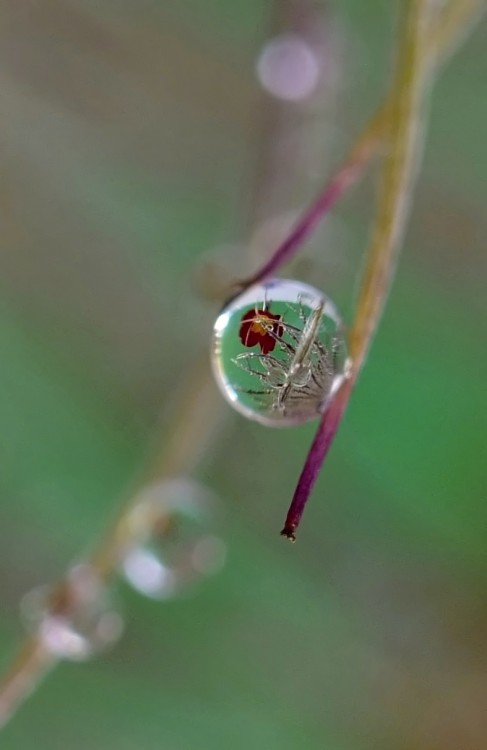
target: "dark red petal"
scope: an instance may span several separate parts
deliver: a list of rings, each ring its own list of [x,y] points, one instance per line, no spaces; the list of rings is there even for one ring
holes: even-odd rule
[[[253,319],[249,320],[242,323],[239,332],[240,339],[242,344],[247,347],[252,347],[256,345],[260,342],[261,338],[260,334],[258,332],[252,331]]]
[[[239,334],[241,341],[244,346],[251,346],[255,345],[255,342],[251,344],[249,342],[249,337],[254,338],[253,337],[250,331],[255,317],[255,309],[250,309],[241,317],[241,325],[239,330]]]
[[[241,325],[239,331],[239,335],[242,341],[244,344],[244,340],[248,333],[250,329],[252,324],[251,321],[243,321]]]
[[[274,338],[268,334],[264,336],[260,336],[259,343],[261,347],[261,350],[264,355],[270,353],[275,348],[276,342]]]
[[[256,346],[260,343],[262,339],[261,335],[257,332],[253,331],[250,329],[248,334],[244,342],[242,342],[245,346],[250,347]]]
[[[255,309],[251,308],[245,313],[244,314],[241,319],[242,323],[247,321],[252,322],[255,317],[256,313]]]
[[[276,321],[272,323],[272,329],[275,335],[282,336],[283,332],[283,326],[279,323],[282,319],[281,315],[271,313],[268,309],[259,309],[251,308],[243,314],[239,331],[240,340],[244,346],[249,347],[260,345],[263,354],[267,354],[272,351],[275,347],[276,342],[274,337],[268,333],[262,333],[258,331],[253,331],[252,328],[257,318],[261,317],[266,318],[271,321]]]

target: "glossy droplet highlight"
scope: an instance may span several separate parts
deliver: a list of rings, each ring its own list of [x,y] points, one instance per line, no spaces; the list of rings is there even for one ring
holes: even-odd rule
[[[345,377],[349,364],[342,322],[335,306],[328,297],[318,290],[302,282],[278,279],[252,287],[229,303],[222,311],[215,322],[212,344],[212,363],[216,379],[221,391],[234,408],[246,416],[268,426],[285,426],[302,423],[318,417]]]
[[[224,564],[226,553],[226,545],[214,531],[216,499],[211,492],[198,483],[185,479],[175,479],[158,483],[143,490],[128,519],[134,544],[127,550],[121,563],[121,570],[128,583],[141,593],[152,598],[165,600],[183,594],[203,579],[219,571]]]
[[[39,637],[45,648],[57,658],[78,661],[90,658],[117,641],[123,630],[123,621],[121,616],[112,605],[110,596],[89,566],[80,565],[72,568],[62,585],[54,587],[42,586],[26,594],[21,603],[21,613],[23,622],[28,632]]]

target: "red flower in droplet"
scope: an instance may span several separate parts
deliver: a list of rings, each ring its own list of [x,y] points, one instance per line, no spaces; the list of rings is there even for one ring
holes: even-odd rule
[[[276,341],[276,337],[281,337],[283,333],[283,327],[281,323],[282,317],[279,315],[274,315],[268,310],[251,308],[242,316],[239,334],[242,344],[247,347],[260,346],[262,354],[267,354],[275,349]]]

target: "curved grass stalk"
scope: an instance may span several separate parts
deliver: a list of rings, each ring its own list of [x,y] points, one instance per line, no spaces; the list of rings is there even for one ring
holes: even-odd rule
[[[234,285],[233,297],[255,284],[260,283],[281,269],[283,265],[291,260],[344,193],[359,180],[363,174],[365,166],[377,150],[382,141],[390,120],[395,98],[394,88],[385,101],[369,121],[355,142],[340,168],[336,171],[315,200],[293,227],[290,233],[260,268],[250,276]],[[432,67],[450,54],[452,48],[468,30],[482,10],[482,3],[477,0],[451,0],[428,31],[425,63]]]
[[[303,469],[281,534],[293,541],[305,506],[341,420],[356,380],[363,364],[390,289],[415,183],[421,145],[421,118],[427,93],[428,27],[430,20],[429,0],[409,0],[403,39],[398,55],[395,95],[392,101],[385,143],[386,151],[380,176],[378,200],[370,245],[367,255],[368,260],[353,325],[349,337],[349,348],[352,365],[350,375],[323,416]]]

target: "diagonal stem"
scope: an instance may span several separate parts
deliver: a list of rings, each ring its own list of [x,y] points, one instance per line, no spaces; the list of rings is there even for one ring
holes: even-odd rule
[[[11,664],[9,672],[5,676],[0,689],[0,731],[12,716],[12,708],[22,702],[29,695],[44,676],[56,663],[56,659],[43,645],[37,638],[32,637],[26,640],[15,661]]]
[[[393,90],[362,131],[343,163],[326,185],[316,199],[297,222],[291,231],[266,262],[253,274],[235,285],[234,294],[242,292],[254,284],[260,283],[278,271],[283,265],[291,260],[340,198],[362,176],[364,167],[377,150],[383,138],[389,124],[395,96]],[[460,36],[459,31],[466,33],[466,29],[481,11],[479,0],[451,0],[440,15],[438,21],[428,30],[427,45],[427,63],[435,65],[439,57],[446,57],[452,46],[452,41]]]
[[[428,26],[430,17],[429,0],[409,0],[404,25],[404,32],[398,55],[397,70],[386,139],[386,151],[380,176],[376,214],[367,257],[368,261],[350,337],[351,373],[322,418],[299,480],[285,523],[282,534],[293,541],[305,506],[324,460],[338,428],[353,388],[364,361],[390,289],[415,183],[421,145],[421,115],[427,92]]]

